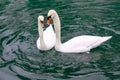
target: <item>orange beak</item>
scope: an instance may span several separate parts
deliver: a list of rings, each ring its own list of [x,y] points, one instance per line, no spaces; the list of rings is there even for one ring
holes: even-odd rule
[[[47,25],[50,25],[51,21],[51,17],[48,17],[47,20]]]

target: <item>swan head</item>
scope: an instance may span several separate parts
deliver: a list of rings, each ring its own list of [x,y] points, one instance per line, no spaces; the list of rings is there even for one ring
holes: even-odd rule
[[[48,26],[51,22],[51,19],[54,19],[56,15],[57,14],[55,10],[49,10],[48,15],[47,22]]]
[[[48,18],[49,16],[54,17],[54,14],[57,12],[54,10],[49,10],[48,14]]]
[[[39,17],[38,15],[38,21],[41,25],[42,29],[44,26],[44,16],[40,15]]]

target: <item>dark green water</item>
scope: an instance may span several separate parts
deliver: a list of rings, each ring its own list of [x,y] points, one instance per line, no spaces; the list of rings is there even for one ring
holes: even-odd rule
[[[0,0],[0,80],[120,80],[120,1],[118,0]],[[113,36],[113,38],[100,46],[94,49],[88,54],[84,53],[80,54],[65,54],[57,52],[56,52],[54,48],[52,50],[46,51],[39,51],[36,46],[36,41],[38,37],[37,26],[37,19],[38,15],[42,15],[47,16],[47,12],[51,9],[55,9],[58,13],[60,17],[62,25],[62,42],[66,41],[71,38],[75,36],[82,35],[86,35],[109,36]]]

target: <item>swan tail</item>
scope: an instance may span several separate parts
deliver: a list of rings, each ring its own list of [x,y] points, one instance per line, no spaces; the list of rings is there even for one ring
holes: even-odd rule
[[[112,36],[105,36],[107,37],[102,37],[101,41],[99,41],[95,44],[94,44],[92,48],[95,48],[103,43],[108,40],[112,38]]]
[[[100,42],[104,42],[112,38],[112,36],[106,36],[108,37],[103,37],[102,41]]]
[[[97,44],[99,45],[108,40],[113,37],[111,36],[105,36],[107,37],[102,37],[102,40]]]

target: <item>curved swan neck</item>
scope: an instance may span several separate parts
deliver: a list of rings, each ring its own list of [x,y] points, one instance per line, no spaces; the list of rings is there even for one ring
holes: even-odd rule
[[[39,34],[41,47],[44,46],[45,46],[44,40],[43,37],[43,28],[41,26],[40,20],[38,20],[38,32]]]
[[[42,29],[41,24],[39,20],[38,21],[38,29],[39,37],[43,37],[43,27]]]
[[[59,17],[56,11],[53,11],[53,13],[51,17],[53,21],[55,31],[56,35],[56,39],[55,46],[56,50],[58,50],[58,52],[61,48],[61,25]]]
[[[54,16],[52,17],[53,21],[56,34],[56,45],[60,45],[61,43],[61,25],[59,17],[57,13],[58,12],[54,12]]]

